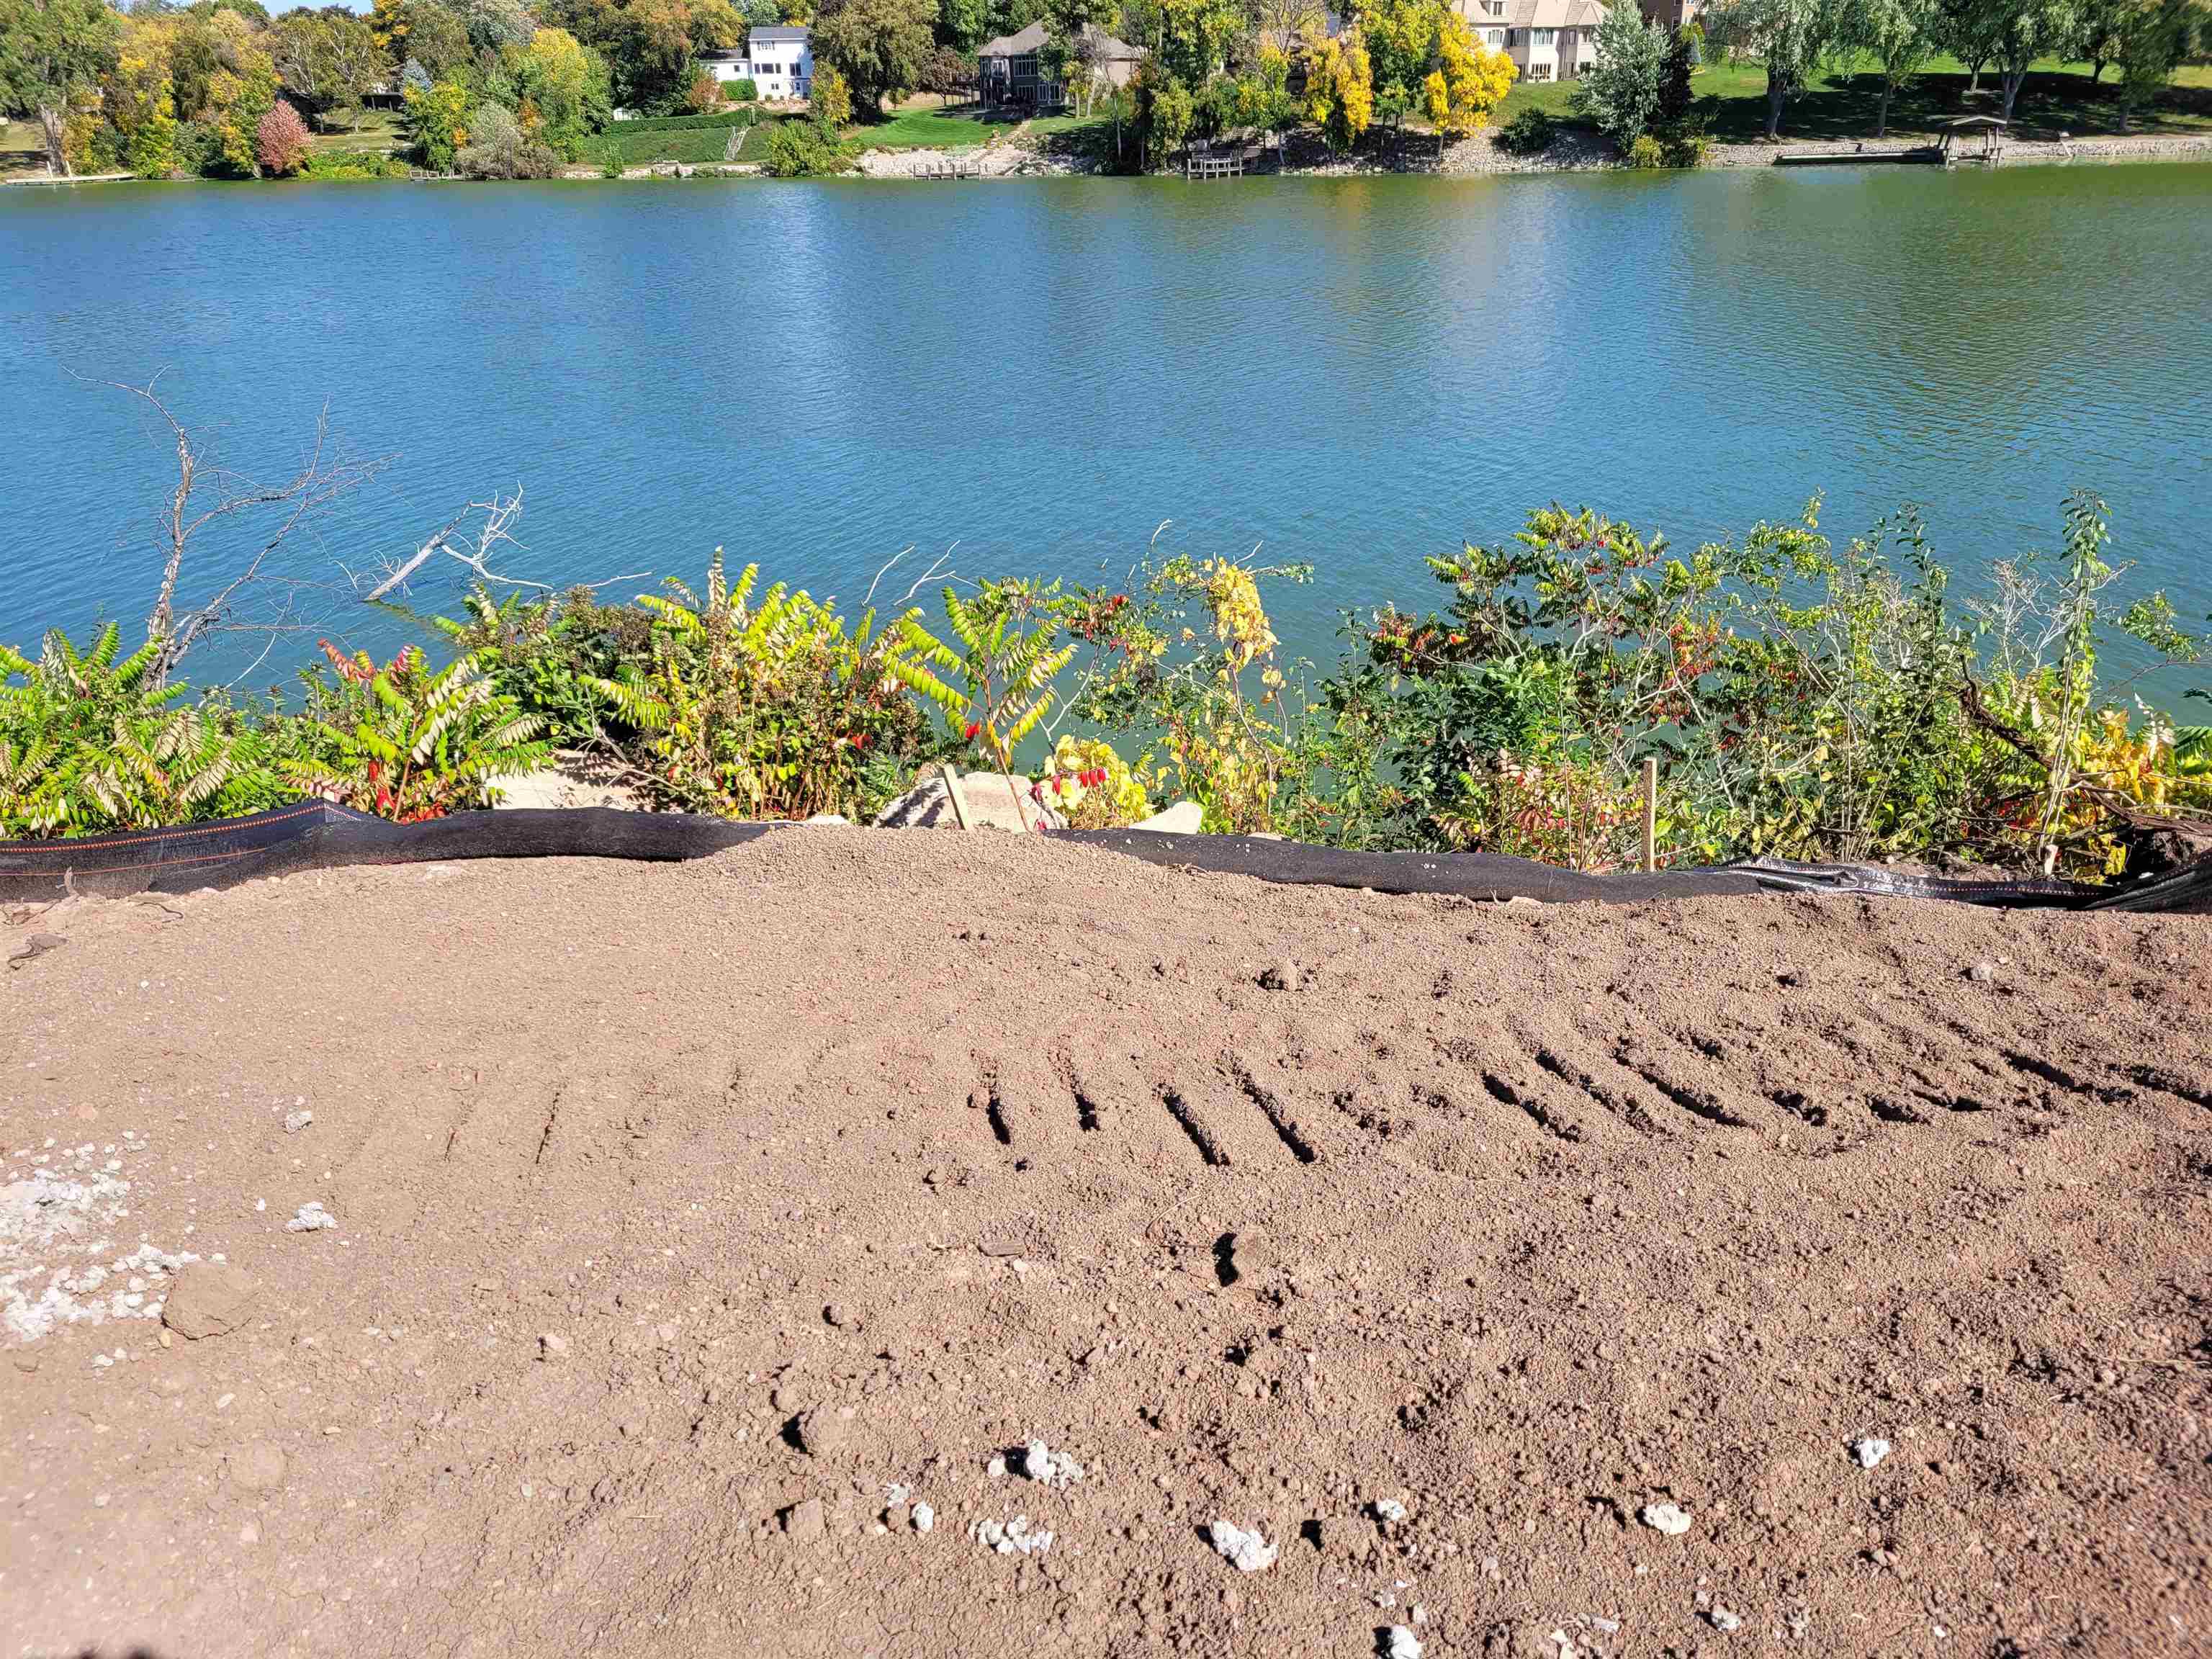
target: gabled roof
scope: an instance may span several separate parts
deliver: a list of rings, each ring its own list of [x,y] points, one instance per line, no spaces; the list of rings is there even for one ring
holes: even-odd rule
[[[978,58],[1019,57],[1041,52],[1048,39],[1047,25],[1040,20],[1013,33],[986,42],[976,50]],[[1143,48],[1133,46],[1085,23],[1081,29],[1081,39],[1097,42],[1099,61],[1139,61],[1146,55]]]
[[[808,26],[780,25],[755,27],[749,30],[749,40],[752,42],[779,43],[804,43],[810,39],[811,31]]]
[[[1595,27],[1603,16],[1603,8],[1595,0],[1505,0],[1502,14],[1493,14],[1483,9],[1479,0],[1455,0],[1455,9],[1474,26],[1520,28]]]

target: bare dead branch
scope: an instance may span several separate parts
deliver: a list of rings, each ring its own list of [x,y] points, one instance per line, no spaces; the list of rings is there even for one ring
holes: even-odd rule
[[[364,603],[376,603],[404,586],[428,562],[441,553],[468,568],[481,582],[548,592],[582,590],[594,592],[604,587],[642,580],[651,573],[643,571],[627,573],[591,582],[550,583],[505,574],[491,568],[490,560],[502,545],[526,551],[508,527],[523,511],[523,491],[520,483],[512,496],[503,498],[495,493],[488,501],[471,501],[404,561],[386,569],[377,585],[360,596]],[[454,544],[454,536],[472,514],[483,515],[474,532],[474,547]]]
[[[211,441],[183,423],[159,392],[159,373],[142,386],[113,380],[99,383],[140,401],[165,428],[178,460],[176,481],[155,519],[163,568],[147,623],[148,639],[157,647],[149,677],[155,685],[165,685],[195,645],[216,629],[268,626],[236,620],[239,611],[270,579],[270,565],[287,540],[330,504],[380,474],[390,463],[390,456],[363,460],[325,459],[330,443],[327,403],[318,413],[313,438],[299,469],[282,483],[264,484],[213,464]],[[180,608],[179,593],[189,578],[196,538],[228,520],[258,515],[269,520],[236,566],[201,604]]]

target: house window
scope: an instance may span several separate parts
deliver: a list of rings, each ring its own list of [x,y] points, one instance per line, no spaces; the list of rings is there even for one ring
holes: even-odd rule
[[[1493,49],[1500,47],[1505,43],[1507,31],[1494,29],[1486,31],[1486,45]]]
[[[1525,72],[1525,79],[1533,82],[1547,82],[1553,78],[1553,66],[1547,63],[1532,64]]]
[[[1538,28],[1534,31],[1534,44],[1539,46],[1550,46],[1554,43],[1555,30],[1548,28]]]

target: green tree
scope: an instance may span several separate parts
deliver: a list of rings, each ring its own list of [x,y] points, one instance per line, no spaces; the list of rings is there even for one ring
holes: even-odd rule
[[[1934,0],[1846,0],[1838,29],[1839,45],[1875,63],[1882,80],[1875,137],[1886,138],[1887,117],[1894,94],[1918,75],[1938,49],[1942,16]]]
[[[1717,41],[1760,58],[1766,68],[1767,106],[1765,135],[1770,142],[1778,137],[1785,101],[1801,90],[1833,48],[1838,14],[1829,0],[1727,0],[1709,16],[1709,33]]]
[[[901,97],[916,88],[934,43],[935,0],[838,0],[820,11],[812,27],[811,46],[817,64],[825,64],[842,71],[849,84],[857,113],[870,120],[880,118],[884,99]]]
[[[939,0],[935,37],[939,43],[970,53],[985,39],[991,18],[989,0]]]
[[[259,177],[261,170],[258,145],[258,126],[277,101],[278,81],[270,54],[246,40],[224,43],[225,65],[210,79],[208,107],[218,133],[223,166],[234,175]]]
[[[467,87],[456,81],[439,81],[426,89],[410,86],[404,94],[404,118],[418,160],[429,171],[443,173],[453,172],[459,149],[469,140],[465,125],[470,97]]]
[[[1397,125],[1413,108],[1421,88],[1436,59],[1438,34],[1445,12],[1439,0],[1364,0],[1351,9],[1369,64],[1375,112]]]
[[[521,56],[516,78],[520,93],[534,106],[540,123],[539,137],[562,159],[574,160],[584,137],[605,126],[610,109],[605,65],[565,29],[550,27],[538,28]]]
[[[1188,88],[1155,61],[1149,60],[1140,66],[1135,82],[1135,122],[1146,167],[1158,168],[1188,141],[1195,117],[1195,101]]]
[[[1693,106],[1692,75],[1698,56],[1698,37],[1691,26],[1676,31],[1668,42],[1665,67],[1662,76],[1658,106],[1652,118],[1652,129],[1672,138],[1686,135],[1692,130]]]
[[[422,65],[434,81],[466,81],[477,72],[477,59],[464,20],[450,8],[425,0],[411,0],[407,11],[406,56]]]
[[[2132,0],[2118,23],[2114,56],[2120,70],[2120,128],[2128,131],[2136,114],[2156,99],[2169,86],[2179,64],[2212,46],[2212,27],[2203,0]]]
[[[2092,65],[2092,86],[2097,85],[2106,67],[2115,62],[2119,55],[2124,20],[2131,8],[2130,0],[2083,0],[2080,7],[2075,52]]]
[[[0,0],[0,112],[38,119],[51,173],[65,178],[72,173],[66,143],[70,118],[94,106],[102,79],[116,67],[123,21],[99,0]]]
[[[1997,9],[1982,0],[1936,0],[1942,20],[1938,32],[1942,48],[1968,68],[1970,74],[1969,94],[1978,94],[1980,72],[1992,61],[1996,52],[1997,31],[2002,19]]]
[[[534,32],[537,24],[521,0],[465,0],[459,10],[471,45],[478,52],[497,53],[501,47],[526,46]]]
[[[2033,61],[2072,50],[2080,22],[2076,0],[1987,0],[1996,15],[1993,58],[2000,71],[2002,101],[2001,113],[2008,122],[2012,117],[2018,93]]]
[[[126,158],[133,173],[143,179],[155,179],[167,178],[177,168],[177,125],[171,96],[165,87],[130,138]]]
[[[814,75],[810,100],[810,117],[814,122],[832,132],[851,124],[853,117],[853,102],[849,87],[843,74],[833,65],[820,65]]]
[[[1666,32],[1644,17],[1636,0],[1615,0],[1604,12],[1595,32],[1595,58],[1579,79],[1574,105],[1625,151],[1654,124],[1662,99],[1669,42]]]
[[[1158,0],[1158,51],[1166,67],[1188,85],[1199,88],[1224,70],[1252,28],[1243,0]]]

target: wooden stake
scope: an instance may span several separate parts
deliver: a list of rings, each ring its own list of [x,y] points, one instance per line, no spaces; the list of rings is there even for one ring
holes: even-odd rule
[[[1656,757],[1646,757],[1643,763],[1642,867],[1645,872],[1656,872],[1656,838],[1657,765]]]
[[[973,831],[974,826],[960,787],[958,775],[953,765],[948,763],[941,765],[941,775],[958,825],[964,831]]]

